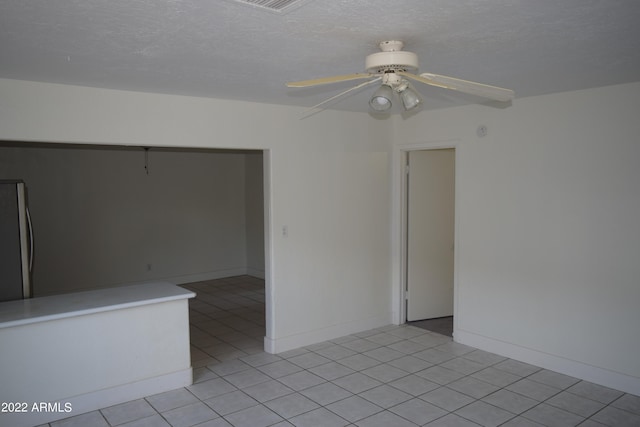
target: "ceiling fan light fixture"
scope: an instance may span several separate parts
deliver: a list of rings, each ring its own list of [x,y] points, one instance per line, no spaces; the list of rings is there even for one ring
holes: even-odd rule
[[[409,86],[408,85],[405,89],[399,92],[403,105],[404,109],[407,111],[413,110],[421,104],[422,104],[422,100],[420,96],[414,89]]]
[[[388,85],[382,84],[374,93],[369,102],[372,109],[378,112],[382,112],[387,111],[392,107],[393,89]]]

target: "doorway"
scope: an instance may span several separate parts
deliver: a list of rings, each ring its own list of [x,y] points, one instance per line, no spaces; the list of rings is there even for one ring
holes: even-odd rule
[[[406,155],[405,242],[406,246],[405,269],[405,320],[413,325],[447,335],[452,335],[454,307],[454,235],[455,201],[455,149],[450,148],[409,151]]]

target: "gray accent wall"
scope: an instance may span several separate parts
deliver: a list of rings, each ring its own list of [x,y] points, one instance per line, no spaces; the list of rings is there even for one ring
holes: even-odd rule
[[[247,273],[249,268],[256,275],[264,274],[262,187],[262,153],[257,151],[149,149],[147,154],[139,147],[107,147],[6,144],[0,147],[1,164],[0,178],[21,178],[27,183],[35,231],[36,245],[34,272],[34,293],[38,296],[91,288],[98,288],[152,280],[165,280],[176,284]]]

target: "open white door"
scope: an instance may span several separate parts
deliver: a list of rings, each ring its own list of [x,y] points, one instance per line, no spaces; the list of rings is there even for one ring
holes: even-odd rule
[[[455,149],[436,149],[408,152],[407,231],[407,320],[412,321],[449,316],[453,315],[454,228],[455,156]]]

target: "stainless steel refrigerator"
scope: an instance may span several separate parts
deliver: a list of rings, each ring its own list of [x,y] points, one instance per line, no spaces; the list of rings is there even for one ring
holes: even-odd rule
[[[33,236],[29,212],[27,205],[25,183],[21,180],[0,180],[0,302],[29,298],[32,296],[31,270],[33,263]]]

